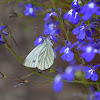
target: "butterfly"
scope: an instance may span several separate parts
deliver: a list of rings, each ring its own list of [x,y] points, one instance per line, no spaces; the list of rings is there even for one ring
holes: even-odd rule
[[[24,63],[24,67],[25,66],[32,68],[37,68],[41,70],[45,70],[51,67],[54,61],[55,55],[55,54],[52,47],[53,44],[51,42],[47,37],[45,40],[44,38],[44,42],[33,49],[28,55],[24,61],[23,65]]]

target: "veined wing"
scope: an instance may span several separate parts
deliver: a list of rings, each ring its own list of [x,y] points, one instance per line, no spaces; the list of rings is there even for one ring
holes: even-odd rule
[[[53,44],[47,39],[47,40],[44,41],[44,42],[33,49],[26,58],[24,62],[24,65],[28,67],[35,68],[37,67],[38,69],[43,70],[50,68],[54,61],[54,52],[51,45]]]
[[[44,48],[44,49],[40,54],[38,58],[37,68],[41,70],[44,70],[50,68],[54,61],[54,52],[51,45],[46,45]]]
[[[43,43],[39,45],[32,50],[28,55],[24,61],[24,65],[28,67],[35,68],[36,66],[36,62],[38,62],[38,59],[39,55],[45,46],[47,44]],[[33,65],[34,65],[34,66],[33,67]]]

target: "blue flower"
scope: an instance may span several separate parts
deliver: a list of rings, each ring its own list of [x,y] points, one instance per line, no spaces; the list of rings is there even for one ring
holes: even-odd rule
[[[60,29],[58,27],[59,21],[52,22],[52,19],[51,19],[47,21],[44,26],[45,27],[44,32],[45,35],[49,35],[52,40],[54,40],[54,42],[57,42],[59,40],[55,37],[60,33]]]
[[[56,37],[53,35],[51,35],[50,38],[52,40],[56,43],[58,41],[57,37]]]
[[[100,100],[100,91],[96,91],[94,94],[94,100]]]
[[[63,79],[69,82],[73,81],[75,78],[75,72],[78,71],[82,71],[83,66],[81,65],[70,65],[72,66],[68,66],[65,70],[65,71],[62,75]]]
[[[77,24],[80,22],[80,17],[78,12],[75,12],[75,15],[72,21],[72,23],[76,25]]]
[[[68,62],[73,60],[74,56],[74,54],[71,50],[72,48],[78,44],[78,42],[75,43],[71,45],[71,42],[68,42],[68,44],[66,39],[66,44],[67,46],[61,48],[60,53],[63,53],[63,55],[61,56],[63,60],[66,60]]]
[[[30,15],[32,17],[36,17],[35,11],[38,11],[44,9],[41,7],[33,7],[33,4],[29,3],[27,4],[26,4],[24,12],[25,17],[26,16]]]
[[[91,64],[91,68],[87,66],[85,66],[85,73],[86,73],[84,77],[86,78],[84,79],[90,79],[90,77],[92,81],[97,81],[98,79],[98,75],[95,71],[100,65],[100,64],[98,64],[94,66]]]
[[[3,39],[1,35],[1,30],[4,36],[5,36],[9,34],[10,33],[8,33],[2,30],[8,27],[6,26],[0,26],[0,31],[1,29],[0,34],[0,44],[4,44],[6,42],[2,41]]]
[[[85,26],[84,22],[82,20],[81,25],[77,26],[74,30],[73,28],[73,34],[78,36],[75,37],[78,39],[84,39],[86,35]]]
[[[35,46],[41,44],[43,42],[44,38],[41,36],[37,38],[35,42],[34,40],[34,44]]]
[[[70,23],[73,19],[75,15],[75,10],[73,9],[71,9],[63,15],[63,18],[66,19],[67,18]]]
[[[49,20],[45,23],[44,28],[45,26],[44,33],[46,35],[54,35],[59,33],[57,31],[59,22],[58,21],[54,22],[49,22],[52,20]]]
[[[5,42],[1,40],[3,39],[0,34],[0,45],[5,43]]]
[[[71,51],[69,47],[65,46],[66,47],[62,47],[60,51],[60,53],[63,53],[63,55],[61,56],[63,60],[66,60],[67,62],[72,61],[74,57],[74,53]]]
[[[57,13],[58,12],[49,12],[51,13],[47,13],[44,19],[46,21],[52,16],[58,16]]]
[[[59,74],[55,76],[57,77],[54,78],[53,86],[53,90],[58,93],[61,92],[61,91],[63,87],[62,75]]]
[[[97,6],[96,2],[93,1],[95,0],[92,0],[92,1],[88,3],[88,4],[83,6],[82,8],[81,6],[80,13],[85,15],[82,16],[82,19],[85,21],[89,20],[92,16],[94,14],[100,15],[100,11],[98,6]]]
[[[4,31],[2,30],[8,27],[6,26],[0,26],[0,29],[5,37],[6,35],[10,34]],[[1,33],[1,32],[0,31],[0,33]]]
[[[74,9],[78,9],[80,7],[78,3],[78,0],[74,0],[71,4],[71,8]]]
[[[86,46],[81,46],[81,51],[82,49],[83,53],[81,53],[81,57],[83,58],[88,62],[92,61],[94,58],[96,53],[100,54],[100,49],[99,44],[95,43],[95,41],[90,39],[90,40],[91,41],[85,43],[85,45]],[[87,43],[87,46],[86,44]]]
[[[92,93],[88,94],[87,98],[88,96],[88,100],[100,100],[100,91],[96,91],[96,93],[91,85],[90,88],[90,92]]]
[[[74,71],[73,67],[69,66],[70,67],[67,67],[63,75],[63,79],[67,80],[68,81],[73,81],[75,77]]]
[[[73,23],[74,24],[78,24],[80,20],[80,16],[79,16],[78,12],[77,12],[73,9],[70,10],[63,15],[64,20],[65,19],[68,19],[68,21]]]
[[[83,46],[82,45],[81,50],[85,52],[81,53],[81,57],[84,58],[85,58],[86,61],[89,62],[93,60],[95,56],[94,48],[90,45],[86,45],[88,46]]]

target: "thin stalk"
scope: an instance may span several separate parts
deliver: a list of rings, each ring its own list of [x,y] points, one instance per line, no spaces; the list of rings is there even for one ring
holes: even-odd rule
[[[93,35],[90,24],[90,20],[88,20],[89,29],[92,35],[93,37]]]
[[[22,77],[21,79],[27,78],[28,77],[32,75],[33,73],[33,72],[27,75]]]

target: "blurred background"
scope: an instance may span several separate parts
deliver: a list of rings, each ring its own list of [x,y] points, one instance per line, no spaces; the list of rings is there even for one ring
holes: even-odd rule
[[[0,100],[82,100],[82,96],[81,98],[82,93],[84,93],[85,89],[81,84],[67,83],[65,81],[64,86],[62,92],[57,94],[53,91],[52,86],[53,83],[48,79],[36,74],[32,74],[30,77],[24,78],[33,82],[23,84],[23,85],[17,88],[14,88],[14,86],[19,84],[22,81],[20,80],[13,80],[15,79],[19,79],[31,73],[31,71],[29,70],[19,62],[9,50],[2,45],[0,45],[0,72],[1,72],[10,78],[0,78]],[[8,43],[13,45],[12,46],[19,58],[22,58],[22,56],[26,57],[29,52],[34,48],[34,42],[36,39],[36,38],[40,36],[44,29],[44,17],[46,13],[40,15],[35,18],[31,18],[30,16],[20,16],[23,15],[24,9],[25,4],[21,4],[22,6],[21,8],[19,3],[15,2],[8,2],[7,4],[7,0],[0,0],[0,24],[1,26],[8,25],[9,28],[12,35],[16,41],[18,45],[18,48],[15,44],[11,38],[7,37],[6,36]],[[62,56],[58,54],[57,56],[58,56],[54,63],[52,67],[56,69],[61,66],[61,67],[66,68],[68,64],[67,63],[62,61],[61,57]],[[51,73],[47,70],[48,71],[43,71],[42,74],[54,77],[58,73]],[[37,2],[47,4],[51,3],[47,0],[37,0]],[[37,69],[32,69],[34,70],[38,72],[40,71]]]

